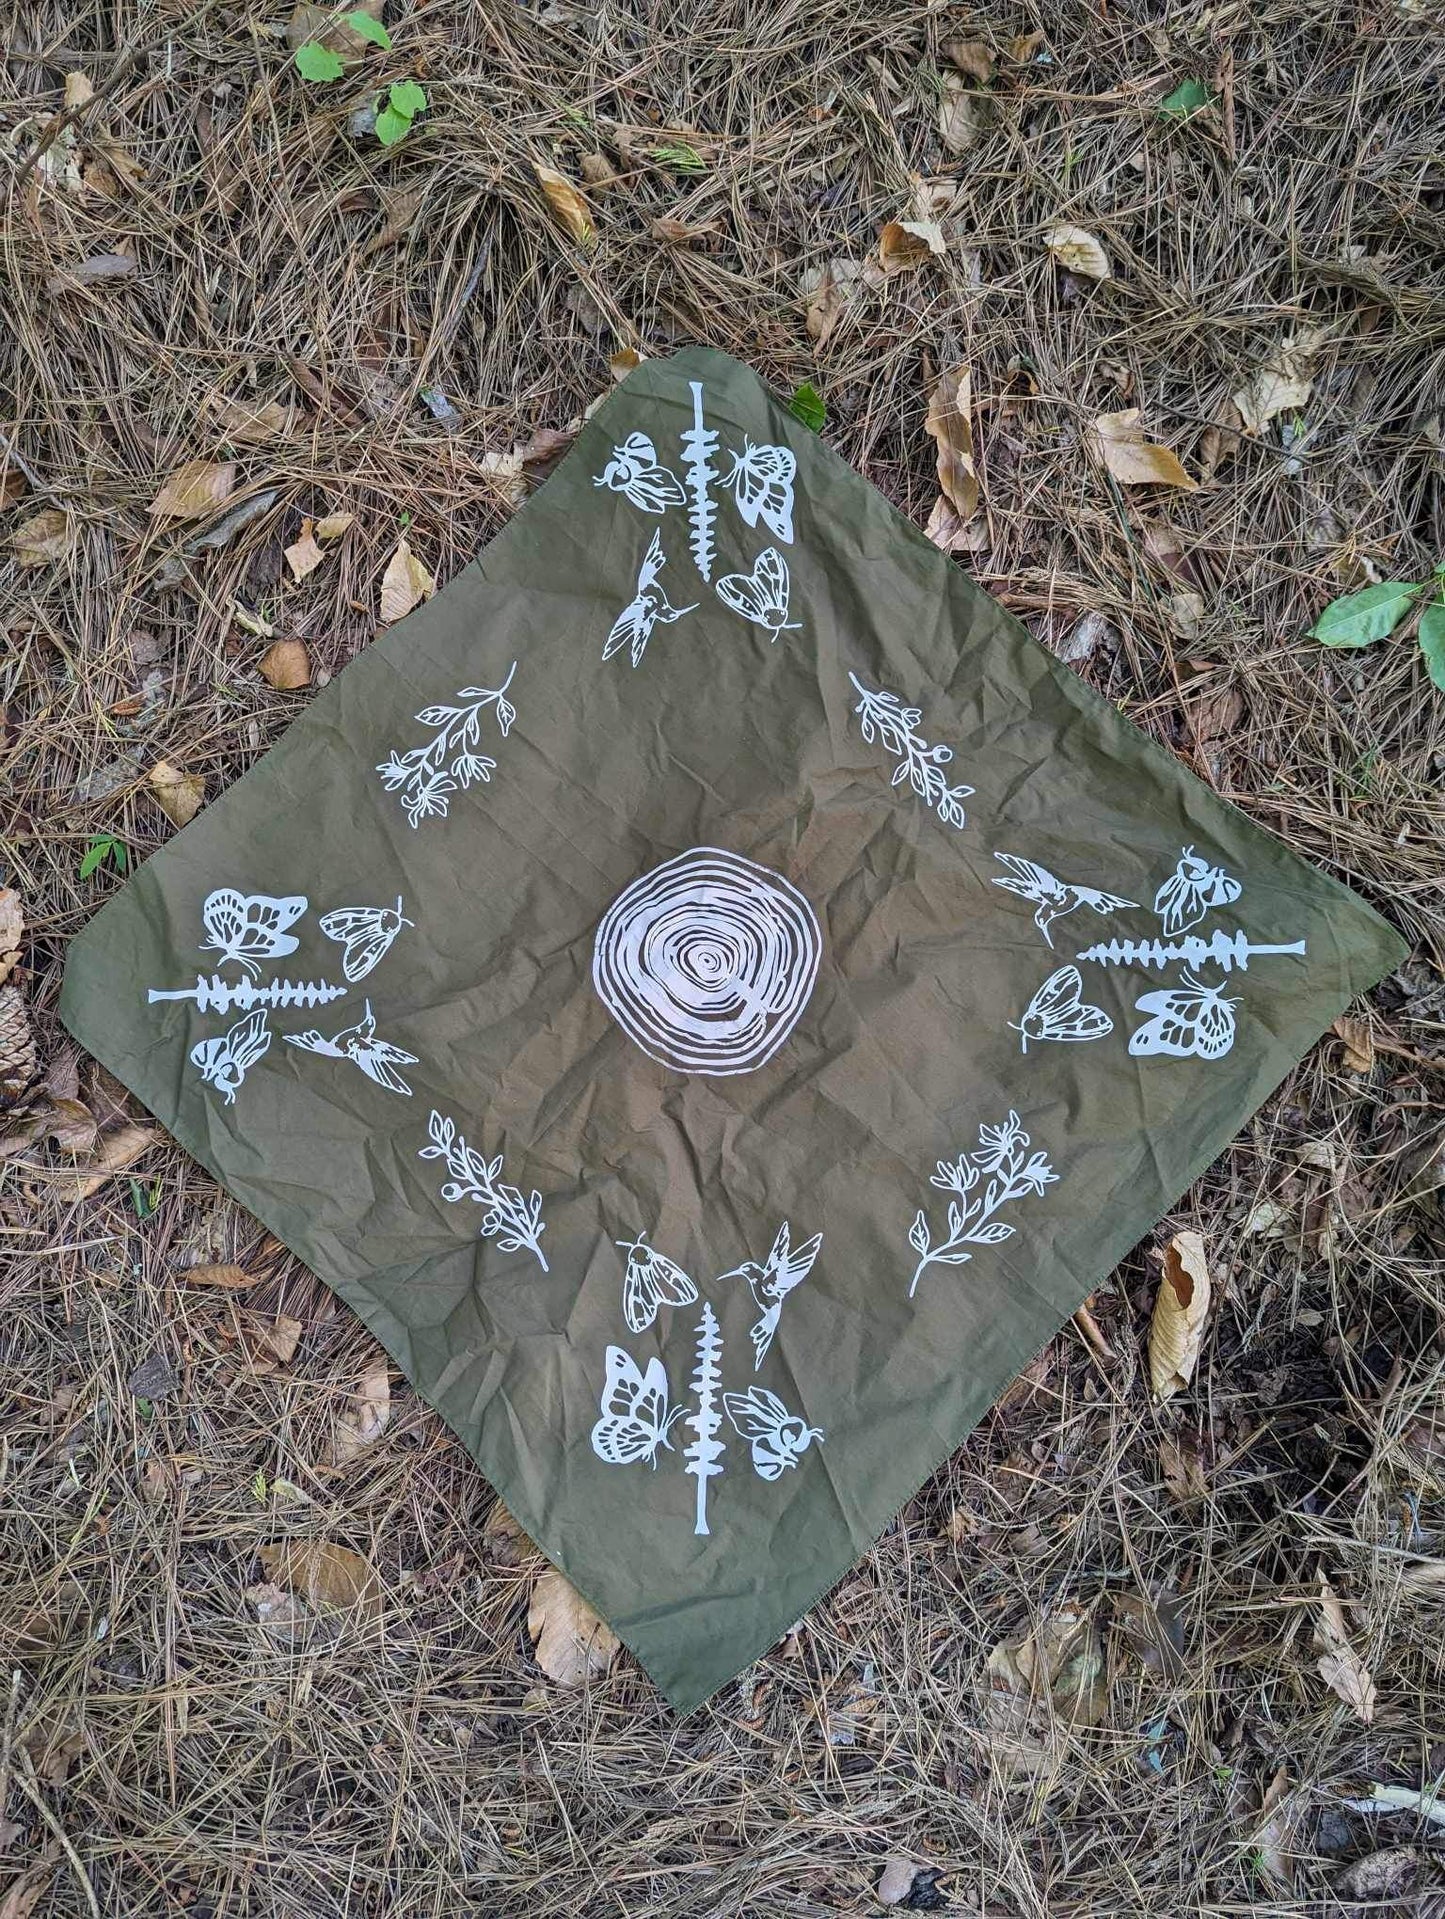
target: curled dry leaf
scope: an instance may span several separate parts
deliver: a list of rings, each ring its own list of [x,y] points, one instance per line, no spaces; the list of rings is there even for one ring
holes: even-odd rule
[[[354,513],[347,511],[339,511],[323,517],[315,522],[314,529],[315,536],[318,540],[328,542],[340,537],[351,527],[355,520]]]
[[[298,1593],[316,1612],[339,1611],[354,1612],[364,1624],[380,1618],[383,1604],[382,1585],[376,1572],[365,1557],[332,1541],[291,1541],[260,1548],[259,1556],[268,1581]]]
[[[227,1263],[197,1265],[184,1270],[179,1276],[184,1284],[228,1291],[240,1291],[260,1283],[261,1275],[251,1275],[238,1265]]]
[[[20,568],[41,566],[66,557],[71,543],[71,519],[64,510],[51,508],[43,510],[24,521],[11,533],[10,542],[16,563]]]
[[[70,1185],[71,1174],[66,1177],[65,1198],[75,1200],[89,1198],[115,1176],[129,1167],[163,1137],[157,1128],[127,1123],[104,1135],[90,1158],[77,1164],[73,1174],[75,1186]]]
[[[539,1667],[560,1686],[572,1688],[584,1685],[590,1677],[605,1675],[619,1649],[620,1641],[561,1573],[551,1567],[539,1576],[532,1593],[527,1623]]]
[[[884,274],[890,276],[914,269],[930,258],[945,253],[946,245],[941,229],[936,222],[924,220],[887,222],[880,232],[878,253],[879,263]]]
[[[969,520],[978,507],[979,489],[975,465],[971,419],[971,375],[968,366],[959,364],[941,373],[932,388],[925,427],[937,444],[937,472],[940,489],[961,520]]]
[[[608,360],[609,372],[614,383],[620,383],[643,362],[645,356],[635,348],[623,347],[611,355]]]
[[[1175,454],[1166,447],[1146,442],[1140,429],[1141,411],[1133,408],[1095,418],[1091,429],[1104,464],[1115,479],[1125,485],[1150,484],[1196,491],[1197,484],[1183,468]]]
[[[343,1467],[383,1434],[389,1422],[390,1411],[389,1363],[385,1352],[377,1352],[368,1363],[349,1407],[340,1415],[332,1450],[334,1464]]]
[[[534,163],[534,171],[555,220],[579,246],[589,249],[596,245],[596,231],[588,202],[577,186],[565,175],[549,167]]]
[[[182,464],[165,482],[147,510],[155,518],[185,520],[200,518],[225,502],[235,489],[238,469],[236,463],[193,460]]]
[[[824,345],[853,298],[854,290],[863,273],[863,264],[846,256],[829,259],[821,268],[809,269],[802,277],[799,288],[805,303],[805,323],[808,334],[820,347]]]
[[[298,539],[284,550],[284,556],[294,580],[299,582],[321,564],[325,556],[315,537],[314,521],[305,518]]]
[[[1161,1476],[1170,1495],[1177,1503],[1186,1504],[1207,1497],[1209,1490],[1202,1459],[1194,1441],[1186,1436],[1166,1434],[1159,1441],[1158,1454]]]
[[[605,192],[619,184],[619,176],[604,153],[598,151],[582,155],[579,162],[579,169],[585,182],[596,192]]]
[[[935,501],[925,528],[926,536],[941,550],[948,553],[983,552],[989,547],[988,530],[978,518],[964,521],[947,498],[940,494]]]
[[[19,962],[21,945],[24,931],[24,920],[20,894],[15,888],[0,888],[0,985]]]
[[[261,444],[274,439],[291,437],[297,427],[299,415],[295,409],[274,401],[264,402],[222,397],[214,400],[213,407],[221,432],[226,439],[238,445]]]
[[[271,1320],[252,1315],[247,1322],[248,1333],[255,1348],[284,1364],[289,1363],[294,1356],[305,1328],[303,1322],[278,1312]]]
[[[412,550],[404,537],[399,543],[383,575],[380,600],[380,619],[382,624],[390,625],[412,611],[417,604],[431,597],[436,592],[436,581]]]
[[[988,1686],[984,1717],[990,1732],[990,1752],[1003,1777],[1040,1772],[1049,1761],[1049,1734],[1052,1719],[1080,1728],[1096,1725],[1106,1714],[1108,1699],[1105,1658],[1092,1614],[1065,1603],[1046,1615],[1037,1628],[1025,1637],[995,1645],[987,1662]]]
[[[879,1904],[886,1907],[898,1906],[909,1897],[920,1868],[915,1862],[905,1856],[893,1855],[886,1859],[876,1889],[876,1897]]]
[[[1258,435],[1279,413],[1296,411],[1304,406],[1312,390],[1314,360],[1326,336],[1325,328],[1306,327],[1291,334],[1269,361],[1259,368],[1232,398],[1245,432]]]
[[[1318,1668],[1322,1678],[1364,1724],[1371,1723],[1375,1712],[1376,1690],[1371,1674],[1350,1642],[1342,1605],[1323,1575],[1320,1582],[1320,1612],[1314,1635],[1315,1644],[1320,1653]]]
[[[995,63],[993,52],[984,41],[976,39],[955,39],[945,43],[942,48],[943,55],[954,67],[977,82],[981,86],[987,86],[991,80]]]
[[[193,773],[184,773],[162,758],[153,765],[146,777],[147,781],[163,811],[177,828],[185,827],[195,817],[204,802],[205,784],[203,777]]]
[[[1203,1239],[1196,1231],[1186,1231],[1175,1235],[1163,1252],[1163,1269],[1149,1336],[1149,1363],[1152,1389],[1160,1400],[1166,1400],[1190,1384],[1198,1359],[1209,1308],[1211,1289]]]
[[[1343,1063],[1348,1071],[1359,1074],[1369,1074],[1375,1063],[1375,1050],[1370,1027],[1366,1021],[1342,1015],[1334,1020],[1332,1029],[1343,1043]],[[0,977],[3,977],[3,951],[0,951]]]
[[[1044,236],[1044,245],[1060,266],[1078,276],[1104,282],[1112,277],[1108,256],[1098,238],[1084,229],[1068,224],[1060,224],[1050,229]]]
[[[968,86],[962,73],[954,72],[943,75],[938,120],[940,136],[945,151],[952,156],[959,156],[974,146],[987,126],[990,109],[989,99]]]
[[[299,690],[309,685],[312,679],[312,666],[308,650],[301,640],[294,638],[276,640],[265,652],[258,663],[258,670],[270,686],[279,691]]]

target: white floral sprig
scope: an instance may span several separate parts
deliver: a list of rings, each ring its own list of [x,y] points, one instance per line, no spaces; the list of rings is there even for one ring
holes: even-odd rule
[[[940,1161],[930,1183],[957,1196],[948,1206],[948,1238],[933,1244],[926,1214],[920,1209],[908,1234],[910,1243],[920,1256],[908,1293],[912,1298],[923,1270],[931,1264],[960,1265],[973,1258],[967,1247],[998,1244],[1014,1235],[1014,1225],[993,1217],[1004,1205],[1029,1195],[1039,1195],[1057,1178],[1044,1151],[1029,1154],[1030,1136],[1022,1127],[1017,1113],[1011,1111],[1001,1126],[980,1125],[978,1149],[960,1155],[955,1163]],[[982,1193],[972,1198],[982,1178],[988,1181]]]
[[[487,1207],[480,1229],[481,1237],[496,1237],[499,1251],[510,1252],[525,1247],[532,1252],[545,1273],[550,1269],[538,1243],[546,1225],[541,1218],[542,1196],[534,1189],[528,1198],[514,1185],[500,1182],[504,1157],[498,1153],[490,1162],[470,1148],[451,1120],[433,1109],[427,1126],[431,1144],[418,1150],[422,1159],[444,1159],[452,1178],[441,1187],[441,1196],[450,1203],[467,1199]]]
[[[868,687],[850,672],[848,677],[861,698],[854,710],[860,717],[863,738],[870,743],[878,736],[887,750],[900,759],[891,783],[896,786],[907,780],[915,792],[947,824],[961,828],[965,823],[964,799],[976,790],[968,785],[949,786],[941,768],[953,759],[953,749],[943,744],[931,746],[915,732],[922,718],[921,709],[904,706],[896,695]]]
[[[480,716],[490,705],[503,738],[516,718],[516,709],[505,696],[517,669],[515,660],[500,688],[463,687],[456,696],[460,704],[434,704],[415,715],[420,724],[436,729],[430,742],[399,755],[395,750],[377,768],[387,792],[402,792],[402,805],[414,830],[426,816],[445,817],[449,811],[449,795],[478,781],[488,782],[498,762],[474,750],[480,743]]]

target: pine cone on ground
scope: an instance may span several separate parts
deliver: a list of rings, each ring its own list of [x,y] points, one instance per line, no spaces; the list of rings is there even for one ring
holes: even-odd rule
[[[27,1116],[43,1090],[34,1034],[25,1000],[20,987],[0,985],[0,1124],[8,1125]]]

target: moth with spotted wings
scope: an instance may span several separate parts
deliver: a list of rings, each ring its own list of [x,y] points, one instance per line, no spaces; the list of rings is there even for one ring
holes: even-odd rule
[[[790,576],[786,562],[776,548],[768,547],[758,556],[751,574],[728,574],[718,581],[715,591],[729,608],[751,622],[767,629],[774,643],[782,630],[800,630],[801,622],[789,622]]]

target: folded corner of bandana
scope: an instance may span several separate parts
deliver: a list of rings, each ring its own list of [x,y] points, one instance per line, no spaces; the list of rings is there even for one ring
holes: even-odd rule
[[[455,1431],[522,1523],[685,1711],[756,1658],[849,1567],[1094,1285],[1173,1203],[1347,1003],[1406,950],[1383,920],[1207,789],[1055,659],[733,360],[696,348],[640,365],[587,424],[568,458],[470,568],[351,664],[259,764],[156,855],[74,943],[61,1010],[68,1027],[220,1181],[357,1311]]]

